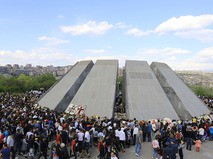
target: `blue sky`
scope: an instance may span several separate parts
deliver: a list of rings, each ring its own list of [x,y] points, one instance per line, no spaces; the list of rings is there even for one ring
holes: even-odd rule
[[[139,0],[132,1],[128,0],[118,0],[114,1],[110,0],[105,1],[95,0],[80,0],[76,1],[66,0],[21,0],[17,1],[13,0],[0,0],[0,65],[12,64],[16,64],[24,65],[28,63],[45,66],[48,65],[61,66],[74,64],[78,61],[85,60],[110,59],[119,59],[119,66],[124,66],[126,60],[139,60],[151,62],[156,61],[167,63],[172,69],[183,70],[213,70],[213,0],[200,1],[188,0],[187,1],[179,0],[174,1],[168,0],[149,1]]]

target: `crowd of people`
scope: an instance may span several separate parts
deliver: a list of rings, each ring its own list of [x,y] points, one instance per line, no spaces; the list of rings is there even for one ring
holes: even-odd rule
[[[213,97],[202,96],[198,96],[209,108],[213,110]]]
[[[186,144],[186,150],[191,151],[195,142],[196,151],[200,151],[200,142],[204,142],[206,140],[213,140],[213,115],[211,114],[205,116],[195,117],[190,121],[168,121],[161,119],[144,121],[146,120],[139,121],[136,119],[112,119],[102,118],[94,116],[90,117],[84,116],[73,116],[65,112],[61,113],[46,108],[42,108],[35,103],[40,95],[33,92],[31,92],[24,94],[18,94],[14,95],[7,93],[0,94],[0,155],[2,155],[4,159],[9,159],[10,155],[13,159],[17,156],[23,156],[27,158],[40,158],[42,155],[45,159],[50,158],[50,159],[89,158],[91,155],[91,147],[97,147],[99,154],[96,158],[103,159],[119,159],[119,152],[125,153],[126,149],[134,145],[135,147],[135,155],[139,157],[143,142],[149,142],[153,149],[152,158],[175,159],[177,154],[183,159],[184,154],[182,150]]]
[[[122,101],[122,92],[120,91],[119,90],[116,94],[116,96],[115,101],[116,99],[115,106],[115,112],[120,113],[125,113],[126,111]]]

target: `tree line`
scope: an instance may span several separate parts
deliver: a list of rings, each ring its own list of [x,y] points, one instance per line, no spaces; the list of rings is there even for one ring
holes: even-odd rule
[[[55,77],[51,74],[49,72],[48,74],[44,74],[35,76],[27,76],[23,74],[17,77],[12,76],[6,77],[8,76],[0,76],[0,92],[18,93],[24,92],[32,90],[40,90],[41,88],[45,90],[49,89],[56,81]]]

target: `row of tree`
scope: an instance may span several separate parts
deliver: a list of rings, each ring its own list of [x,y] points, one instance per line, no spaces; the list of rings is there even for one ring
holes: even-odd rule
[[[15,77],[11,76],[10,77],[0,76],[0,92],[6,92],[15,93],[24,92],[32,90],[40,90],[41,88],[45,90],[46,90],[52,86],[56,81],[55,77],[51,74],[46,74],[34,76],[27,76],[23,74],[22,73],[19,77]]]

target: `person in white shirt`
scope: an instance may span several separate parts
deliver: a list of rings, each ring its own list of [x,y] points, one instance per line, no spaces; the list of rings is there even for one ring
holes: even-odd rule
[[[89,131],[86,131],[84,136],[85,142],[85,147],[88,159],[90,156],[89,152],[90,142],[90,135]]]
[[[65,120],[64,116],[63,115],[60,119],[60,123],[62,124]]]
[[[115,136],[118,137],[119,137],[119,130],[117,128],[115,131]]]
[[[78,139],[79,151],[81,158],[82,156],[82,150],[84,138],[84,134],[80,128],[78,135]]]
[[[100,131],[98,134],[98,138],[104,137],[104,133]]]
[[[58,126],[58,132],[62,131],[63,129],[63,128],[60,123]]]
[[[125,152],[125,148],[126,136],[124,131],[120,129],[119,134],[119,139],[122,151]]]
[[[93,140],[95,145],[99,144],[98,143],[98,132],[94,126],[93,132],[92,130],[93,134]]]
[[[204,134],[204,130],[201,126],[198,131],[199,133],[199,139],[202,140]]]
[[[15,154],[14,145],[14,135],[12,134],[13,135],[9,135],[7,138],[6,142],[11,151],[12,155],[12,158],[15,158]]]
[[[133,145],[135,145],[136,139],[136,135],[137,135],[139,130],[138,125],[136,125],[133,130]]]
[[[110,124],[107,128],[108,131],[112,130],[112,126]]]
[[[78,121],[76,120],[74,124],[75,130],[78,126]]]
[[[111,152],[111,159],[118,159],[114,152]]]
[[[32,130],[31,130],[27,132],[26,135],[26,139],[29,140],[31,135],[33,135],[33,134]]]

